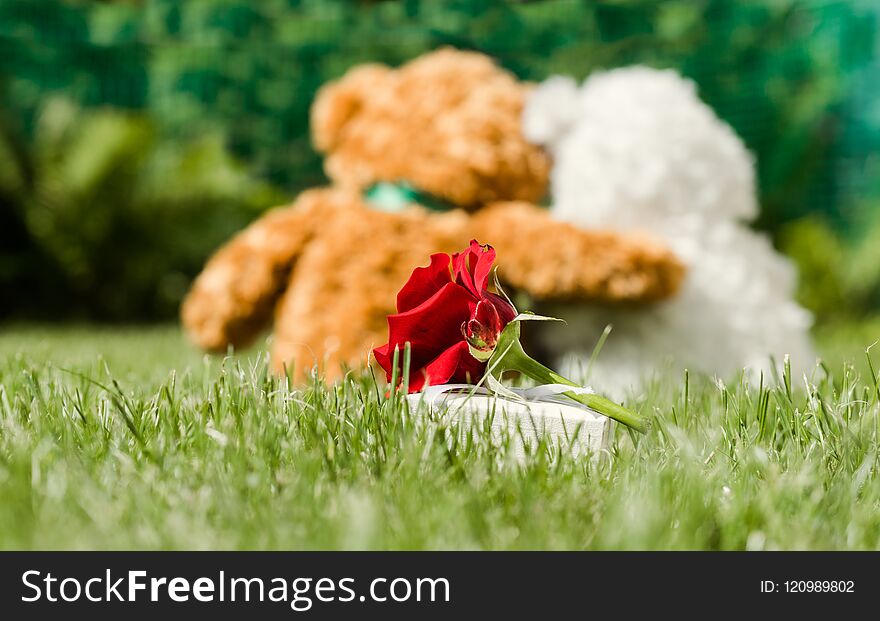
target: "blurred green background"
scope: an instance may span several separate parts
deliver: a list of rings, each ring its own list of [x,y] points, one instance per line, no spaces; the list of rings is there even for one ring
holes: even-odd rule
[[[524,79],[539,80],[557,72],[582,78],[593,70],[637,63],[676,68],[699,83],[701,96],[731,123],[757,157],[763,215],[757,224],[797,261],[802,273],[801,300],[815,312],[820,325],[872,316],[880,307],[880,66],[877,53],[880,4],[874,0],[835,2],[812,0],[649,0],[500,2],[494,0],[349,2],[326,0],[215,0],[104,2],[48,0],[0,0],[0,318],[156,321],[173,317],[186,287],[212,249],[267,208],[325,180],[308,135],[308,110],[318,86],[356,64],[374,60],[395,65],[442,45],[481,50]]]

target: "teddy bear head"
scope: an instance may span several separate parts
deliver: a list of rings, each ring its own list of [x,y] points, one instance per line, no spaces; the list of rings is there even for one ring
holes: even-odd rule
[[[673,71],[636,66],[594,73],[580,86],[571,78],[558,76],[547,79],[529,95],[523,119],[524,133],[531,140],[546,147],[555,159],[551,183],[554,215],[586,227],[610,227],[622,230],[645,228],[663,236],[684,235],[696,239],[722,222],[751,221],[757,214],[757,208],[753,159],[740,138],[698,96],[695,84]]]
[[[456,206],[473,210],[488,202],[510,200],[539,201],[547,190],[550,162],[543,150],[525,139],[521,129],[522,110],[530,87],[499,67],[482,54],[446,48],[424,55],[396,69],[377,64],[360,65],[320,90],[312,108],[311,126],[314,145],[326,156],[325,169],[334,184],[363,192],[378,183],[403,183]]]

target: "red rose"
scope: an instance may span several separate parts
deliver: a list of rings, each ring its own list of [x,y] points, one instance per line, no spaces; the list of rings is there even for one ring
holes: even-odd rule
[[[517,314],[507,299],[486,290],[495,256],[492,246],[482,246],[473,239],[468,250],[450,256],[444,253],[432,255],[429,266],[417,268],[397,295],[397,314],[388,316],[389,342],[374,350],[375,358],[385,371],[387,380],[392,380],[394,351],[400,350],[398,364],[402,366],[405,343],[411,343],[409,391],[416,392],[428,385],[477,381],[484,375],[487,360],[494,349],[500,332]]]

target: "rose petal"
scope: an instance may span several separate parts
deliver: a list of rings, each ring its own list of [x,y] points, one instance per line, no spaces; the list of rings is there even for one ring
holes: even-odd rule
[[[443,252],[431,256],[429,267],[417,267],[397,295],[397,309],[399,313],[409,311],[427,300],[444,286],[452,281],[450,269],[451,257]]]
[[[418,392],[426,386],[452,382],[456,383],[475,382],[481,378],[485,371],[485,363],[479,361],[471,355],[468,345],[465,341],[460,341],[443,352],[423,368],[411,374],[409,382],[409,392]]]
[[[469,319],[477,302],[466,289],[456,283],[448,282],[433,296],[415,308],[402,313],[388,316],[389,334],[389,352],[393,353],[395,345],[403,351],[406,342],[411,343],[411,369],[417,369],[425,365],[439,352],[449,348],[457,342],[462,342],[460,327],[463,322]]]
[[[426,365],[411,372],[409,380],[409,392],[417,392],[421,390],[427,385],[435,385],[452,381],[457,383],[474,382],[481,378],[485,371],[485,363],[480,361],[473,357],[466,342],[460,341],[444,351]],[[386,373],[386,381],[391,382],[393,373],[393,354],[387,345],[373,350],[376,359]],[[398,359],[402,365],[402,352]]]
[[[483,299],[491,301],[500,318],[502,329],[511,321],[516,317],[517,313],[514,307],[503,297],[492,292],[484,291],[483,294]]]
[[[470,262],[471,256],[470,249],[462,252],[452,255],[453,274],[456,282],[477,297],[479,297],[479,292],[475,287],[470,268]]]
[[[477,304],[473,317],[480,325],[496,334],[500,332],[502,328],[500,316],[491,300],[487,298]]]
[[[481,292],[485,290],[488,284],[488,280],[496,255],[494,248],[488,245],[482,247],[477,240],[471,240],[469,248],[459,253],[454,254],[452,258],[453,273],[457,282],[468,289],[473,295],[480,297]]]
[[[389,344],[384,345],[373,349],[373,354],[377,362],[383,369],[386,373],[386,381],[391,381],[392,365],[393,361],[389,353],[390,349]]]
[[[479,291],[482,292],[486,290],[488,285],[488,279],[492,269],[492,266],[496,257],[496,252],[491,245],[482,246],[475,240],[471,240],[471,253],[477,256],[476,262],[473,267],[474,283],[479,287]]]

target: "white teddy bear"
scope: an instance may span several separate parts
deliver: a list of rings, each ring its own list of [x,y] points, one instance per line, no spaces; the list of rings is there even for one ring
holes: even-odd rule
[[[593,348],[606,325],[614,326],[597,359],[588,378],[608,389],[636,386],[660,368],[689,369],[728,379],[744,368],[755,374],[770,371],[771,358],[781,365],[786,354],[791,356],[792,369],[799,375],[816,362],[809,337],[810,315],[792,299],[797,276],[790,262],[774,250],[770,242],[747,225],[757,214],[753,159],[737,135],[698,98],[694,84],[672,71],[633,67],[594,74],[579,88],[571,78],[554,77],[541,84],[531,96],[524,113],[525,136],[547,148],[555,160],[552,175],[552,212],[559,218],[585,227],[648,231],[663,238],[689,267],[682,291],[673,299],[657,306],[625,311],[565,308],[557,311],[568,320],[567,330],[547,329],[549,349],[564,358],[558,362],[570,373],[583,372]]]

